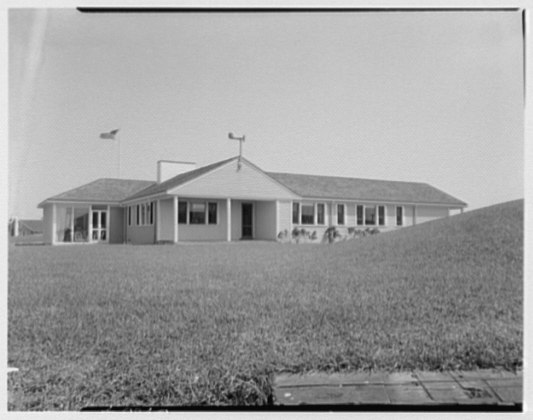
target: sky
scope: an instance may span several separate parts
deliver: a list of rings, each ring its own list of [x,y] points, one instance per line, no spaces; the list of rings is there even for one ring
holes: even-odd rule
[[[524,197],[524,113],[522,24],[520,12],[247,13],[85,14],[70,8],[50,9],[10,9],[8,13],[9,58],[8,71],[8,215],[23,218],[40,218],[39,201],[102,177],[119,177],[123,178],[155,180],[157,160],[194,161],[199,167],[238,154],[239,142],[228,140],[228,132],[246,136],[242,154],[265,171],[301,173],[406,181],[426,182],[468,203],[469,210]],[[100,133],[120,128],[116,141],[99,138]]]

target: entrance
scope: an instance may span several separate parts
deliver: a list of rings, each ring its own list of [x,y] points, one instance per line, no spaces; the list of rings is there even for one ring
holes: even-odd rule
[[[253,203],[242,203],[242,239],[253,239]]]
[[[107,242],[107,210],[92,210],[92,242]]]

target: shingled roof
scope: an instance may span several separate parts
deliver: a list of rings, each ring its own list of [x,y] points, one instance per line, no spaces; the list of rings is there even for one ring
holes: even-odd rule
[[[467,206],[465,203],[425,183],[392,181],[338,177],[311,175],[267,172],[267,174],[297,194],[303,197],[327,199],[346,199],[367,201],[388,202],[422,203]]]
[[[461,207],[467,206],[464,202],[426,183],[364,179],[287,173],[263,172],[268,176],[303,198],[342,200],[357,200],[373,202],[386,202],[428,204],[437,204]],[[75,201],[117,203],[162,194],[169,190],[184,184],[239,158],[236,156],[190,171],[178,175],[160,183],[152,181],[112,179],[104,178],[65,192],[45,200],[39,207],[47,201]],[[252,163],[243,158],[245,162]]]
[[[44,201],[80,201],[105,202],[118,203],[141,190],[142,190],[155,183],[154,181],[103,178],[70,190],[49,198]],[[40,208],[44,202],[39,204]]]

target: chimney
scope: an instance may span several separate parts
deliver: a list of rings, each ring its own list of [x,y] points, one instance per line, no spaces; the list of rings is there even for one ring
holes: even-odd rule
[[[157,163],[157,182],[160,183],[182,173],[188,172],[196,169],[196,163],[192,162],[186,162],[166,160],[159,160]]]

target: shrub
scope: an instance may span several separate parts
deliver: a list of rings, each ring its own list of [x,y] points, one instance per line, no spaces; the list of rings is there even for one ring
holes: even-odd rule
[[[336,227],[335,226],[331,226],[327,228],[324,234],[329,244],[334,242],[336,238],[340,236],[340,234]]]

